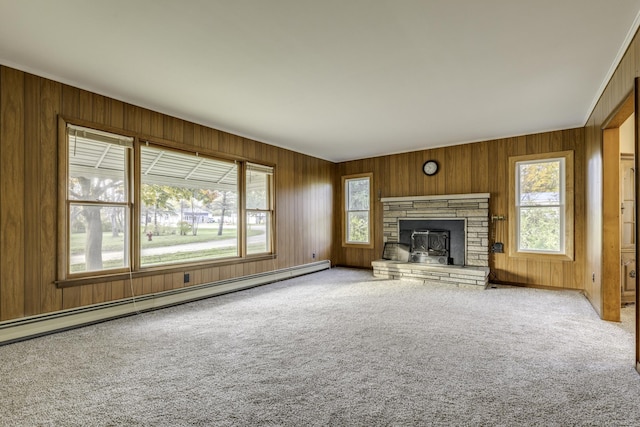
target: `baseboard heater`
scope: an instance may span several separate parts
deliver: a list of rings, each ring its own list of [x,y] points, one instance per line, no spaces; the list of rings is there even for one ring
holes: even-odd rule
[[[199,285],[119,300],[74,309],[64,310],[46,314],[26,317],[10,321],[0,322],[0,345],[74,328],[139,313],[163,308],[266,284],[320,271],[330,268],[330,261],[322,261],[299,266],[235,278]]]

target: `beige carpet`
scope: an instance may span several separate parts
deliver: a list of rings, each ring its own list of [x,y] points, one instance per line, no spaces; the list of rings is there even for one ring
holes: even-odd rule
[[[0,347],[0,426],[62,425],[66,426],[113,425],[219,426],[410,425],[504,426],[640,425],[640,377],[634,369],[633,334],[619,324],[601,321],[580,292],[510,288],[474,290],[422,285],[416,283],[374,279],[369,271],[335,269],[232,294]]]

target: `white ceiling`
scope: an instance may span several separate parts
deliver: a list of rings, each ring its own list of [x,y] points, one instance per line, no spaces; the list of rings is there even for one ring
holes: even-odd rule
[[[184,119],[329,160],[340,161],[572,127],[583,126],[604,86],[638,25],[639,0],[179,0],[0,0],[0,63]]]

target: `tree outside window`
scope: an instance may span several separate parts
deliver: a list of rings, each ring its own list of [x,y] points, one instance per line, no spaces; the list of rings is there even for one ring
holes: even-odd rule
[[[511,236],[511,254],[550,255],[558,255],[572,257],[573,237],[573,177],[573,159],[572,152],[564,152],[541,155],[514,157],[510,159],[510,165],[512,185]]]
[[[239,255],[237,195],[238,191],[238,167],[235,162],[214,159],[201,155],[170,150],[152,145],[143,145],[140,149],[141,174],[140,183],[141,190],[140,255],[140,266],[144,267],[234,257]]]
[[[132,138],[71,126],[68,131],[68,156],[67,209],[69,221],[68,248],[68,270],[73,273],[126,268],[130,265],[129,248],[129,226],[130,192],[128,188],[128,166],[132,148]]]
[[[564,168],[564,158],[543,161],[517,162],[519,213],[517,220],[519,225],[518,250],[523,251],[534,251],[559,252],[563,250],[564,244],[563,232],[564,222],[563,208],[564,204],[564,189],[561,184]]]
[[[245,185],[246,197],[245,201],[246,209],[246,223],[247,233],[246,250],[248,255],[267,253],[272,252],[273,248],[272,240],[273,218],[274,214],[273,207],[273,168],[267,166],[247,163],[246,168],[246,178]]]
[[[62,256],[59,262],[60,279],[120,273],[183,263],[197,264],[225,259],[263,256],[274,252],[273,229],[274,214],[273,167],[234,160],[215,158],[201,153],[178,150],[126,136],[61,122],[66,133],[65,144],[60,147],[60,170],[62,182],[67,184],[60,189],[59,210],[61,218],[59,246]],[[246,185],[239,185],[244,178]]]

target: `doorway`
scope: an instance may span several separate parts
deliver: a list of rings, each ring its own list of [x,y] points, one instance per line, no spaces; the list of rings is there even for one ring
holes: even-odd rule
[[[603,216],[602,279],[603,319],[620,322],[622,313],[626,320],[632,320],[634,325],[636,349],[636,368],[640,373],[640,337],[638,333],[640,322],[640,311],[638,307],[639,294],[636,290],[636,264],[639,248],[637,244],[639,230],[636,225],[638,221],[638,210],[635,202],[640,198],[637,172],[640,155],[640,120],[635,112],[640,100],[640,79],[636,78],[634,90],[626,99],[603,128]]]
[[[630,149],[624,149],[622,145],[623,140],[621,137],[620,172],[620,197],[621,213],[620,226],[621,236],[620,240],[621,250],[621,302],[623,307],[633,304],[635,304],[636,284],[636,258],[635,254],[636,244],[636,233],[635,212],[636,208],[635,197],[635,148],[632,144]],[[623,130],[621,126],[621,136],[623,136]],[[628,121],[634,118],[633,114]]]
[[[603,253],[602,265],[603,319],[613,321],[621,321],[621,307],[635,302],[635,281],[630,268],[635,262],[635,237],[628,236],[636,231],[628,229],[635,225],[634,164],[635,143],[634,138],[635,129],[634,98],[632,93],[613,116],[603,130]],[[623,273],[628,269],[628,274]]]

